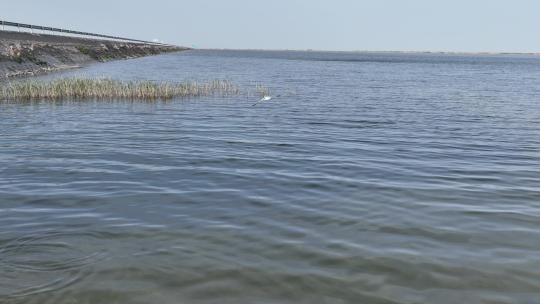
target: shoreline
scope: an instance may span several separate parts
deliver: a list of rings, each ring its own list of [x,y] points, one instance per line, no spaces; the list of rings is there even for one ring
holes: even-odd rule
[[[536,52],[470,52],[448,51],[412,51],[406,50],[402,51],[388,50],[335,50],[313,49],[269,49],[247,48],[202,48],[197,50],[218,51],[250,51],[273,52],[294,52],[333,53],[355,53],[378,54],[416,54],[435,55],[478,56],[535,56],[539,57],[540,53]]]
[[[0,81],[18,77],[28,77],[70,69],[79,68],[89,64],[116,60],[129,59],[187,50],[190,48],[175,46],[153,45],[148,44],[112,41],[43,34],[36,34],[24,32],[0,31]]]

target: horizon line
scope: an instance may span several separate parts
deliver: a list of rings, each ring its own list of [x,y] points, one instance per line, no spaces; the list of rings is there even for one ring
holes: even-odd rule
[[[427,54],[472,55],[533,55],[537,56],[540,55],[540,51],[536,52],[530,51],[444,51],[422,50],[340,50],[318,49],[302,49],[290,48],[292,49],[282,48],[269,49],[261,48],[202,48],[192,47],[193,50],[211,50],[234,51],[273,51],[278,52],[282,51],[299,52],[325,52],[348,53],[398,53],[421,54]]]

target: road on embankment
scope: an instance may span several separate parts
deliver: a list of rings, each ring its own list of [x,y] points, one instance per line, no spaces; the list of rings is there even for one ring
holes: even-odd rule
[[[90,63],[133,58],[186,50],[187,48],[169,45],[124,42],[108,40],[99,40],[65,36],[36,34],[23,32],[0,31],[0,79],[19,76],[30,76],[60,70],[80,67]]]

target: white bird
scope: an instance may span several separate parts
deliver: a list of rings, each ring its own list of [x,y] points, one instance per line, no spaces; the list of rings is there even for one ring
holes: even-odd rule
[[[254,106],[260,103],[260,102],[267,101],[271,100],[273,98],[270,96],[266,95],[264,96],[256,103],[252,105]]]

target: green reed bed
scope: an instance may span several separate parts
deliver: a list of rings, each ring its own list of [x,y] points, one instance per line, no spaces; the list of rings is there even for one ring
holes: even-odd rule
[[[0,86],[0,99],[5,100],[66,99],[145,99],[149,100],[164,99],[169,99],[177,97],[193,97],[217,95],[232,95],[241,93],[239,88],[229,81],[219,80],[204,83],[196,82],[173,83],[167,82],[159,83],[148,81],[124,81],[108,79],[80,78],[64,78],[53,80],[33,80],[17,82],[6,84]]]

